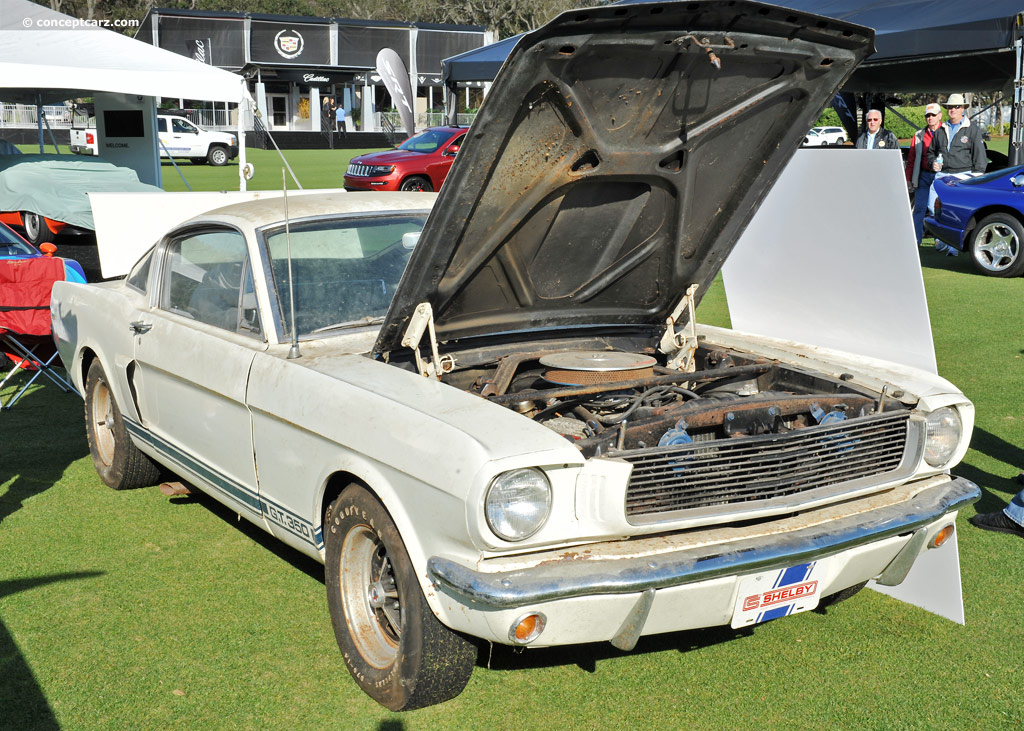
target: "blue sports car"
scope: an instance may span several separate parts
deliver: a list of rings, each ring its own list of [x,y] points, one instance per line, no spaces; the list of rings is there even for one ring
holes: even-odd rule
[[[0,259],[23,259],[36,258],[46,255],[51,255],[57,249],[52,243],[42,244],[43,253],[30,244],[5,224],[0,223]],[[84,283],[86,279],[82,266],[75,260],[63,258],[65,273],[65,280]]]
[[[1015,166],[964,180],[945,178],[935,182],[937,197],[934,214],[925,219],[925,230],[937,239],[959,250],[969,252],[976,267],[985,275],[1001,277],[1015,277],[1024,274],[1024,255],[1021,248],[1024,243],[1024,166]]]

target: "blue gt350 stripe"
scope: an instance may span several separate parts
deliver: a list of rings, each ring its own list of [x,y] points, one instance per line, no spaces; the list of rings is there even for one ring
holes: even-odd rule
[[[127,430],[131,434],[186,470],[198,476],[203,482],[224,493],[242,506],[257,515],[266,518],[319,549],[323,547],[322,529],[318,529],[314,532],[313,525],[307,520],[275,502],[271,501],[193,457],[130,419],[125,418],[124,422]]]

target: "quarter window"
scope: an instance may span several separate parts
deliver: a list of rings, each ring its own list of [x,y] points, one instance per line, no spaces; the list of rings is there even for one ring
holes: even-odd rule
[[[232,229],[202,232],[175,240],[168,246],[160,307],[174,313],[213,326],[252,335],[260,335],[262,331],[259,320],[252,274],[245,240],[242,234]]]

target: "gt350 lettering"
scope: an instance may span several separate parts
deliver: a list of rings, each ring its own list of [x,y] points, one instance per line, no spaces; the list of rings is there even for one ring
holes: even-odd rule
[[[296,533],[308,539],[312,539],[311,529],[303,523],[272,505],[266,505],[266,514],[271,520],[294,533]]]

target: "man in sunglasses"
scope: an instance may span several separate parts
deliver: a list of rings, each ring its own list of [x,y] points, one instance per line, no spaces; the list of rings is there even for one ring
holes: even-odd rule
[[[866,118],[866,130],[860,134],[855,143],[855,147],[859,149],[886,149],[899,150],[897,138],[894,133],[881,127],[882,123],[882,112],[877,109],[872,109],[867,112]]]
[[[932,183],[935,177],[935,171],[925,163],[927,153],[932,146],[935,134],[942,124],[942,110],[938,103],[931,103],[926,106],[925,113],[926,126],[915,133],[909,151],[905,168],[905,174],[909,189],[914,201],[913,219],[918,246],[923,241],[923,224]]]
[[[932,145],[926,155],[926,162],[935,173],[935,182],[944,177],[952,175],[961,178],[984,174],[987,164],[986,148],[982,137],[983,131],[979,126],[971,124],[970,118],[965,115],[967,104],[963,94],[956,93],[949,96],[945,105],[949,118],[937,131]],[[959,253],[956,249],[936,240],[936,249],[954,257]],[[929,210],[933,210],[934,203],[937,196],[933,182],[928,203]]]

